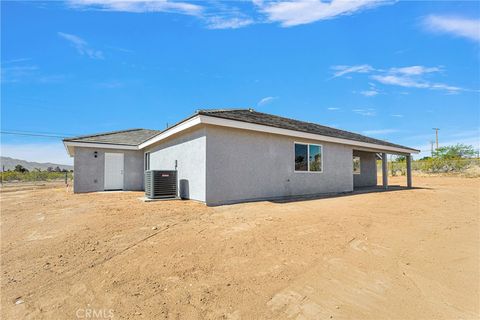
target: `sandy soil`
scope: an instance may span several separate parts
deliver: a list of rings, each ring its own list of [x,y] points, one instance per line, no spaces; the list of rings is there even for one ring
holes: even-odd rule
[[[433,177],[417,177],[414,182],[420,189],[367,194],[285,203],[261,202],[210,208],[192,201],[139,202],[140,193],[129,192],[73,195],[62,188],[10,191],[1,193],[1,319],[73,319],[77,318],[154,319],[479,319],[479,221],[480,179]]]

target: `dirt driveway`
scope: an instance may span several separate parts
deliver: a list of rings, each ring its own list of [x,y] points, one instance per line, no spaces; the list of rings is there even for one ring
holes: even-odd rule
[[[423,189],[357,195],[288,203],[261,202],[210,208],[192,201],[171,201],[143,203],[137,199],[142,193],[103,193],[74,195],[61,188],[11,191],[1,193],[1,319],[106,319],[112,317],[118,319],[366,319],[479,319],[479,221],[480,179],[433,177],[417,177],[414,183]]]

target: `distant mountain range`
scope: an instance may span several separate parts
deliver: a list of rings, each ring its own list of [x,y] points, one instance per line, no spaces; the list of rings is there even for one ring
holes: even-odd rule
[[[69,170],[73,170],[73,166],[51,163],[45,163],[31,162],[23,160],[0,156],[0,172],[4,166],[5,171],[14,169],[17,164],[21,165],[30,171],[34,170],[36,168],[41,170],[46,171],[48,167],[52,167],[54,170],[58,166],[62,170],[64,169]]]

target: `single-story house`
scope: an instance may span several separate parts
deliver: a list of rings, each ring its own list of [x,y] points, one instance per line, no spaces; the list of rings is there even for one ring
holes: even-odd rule
[[[162,131],[141,129],[133,129],[65,139],[64,144],[69,155],[74,157],[74,192],[87,192],[109,190],[144,190],[144,170],[177,170],[177,180],[186,181],[179,192],[189,198],[211,205],[306,195],[349,192],[357,187],[377,186],[377,157],[382,158],[384,188],[388,185],[386,170],[387,153],[407,156],[407,184],[411,188],[411,155],[420,151],[408,147],[350,132],[313,123],[305,122],[259,112],[249,109],[225,109],[221,110],[200,110],[186,119]]]

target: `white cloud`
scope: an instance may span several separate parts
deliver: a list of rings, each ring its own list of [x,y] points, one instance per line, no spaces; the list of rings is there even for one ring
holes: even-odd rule
[[[327,109],[327,110],[332,111],[340,110],[340,108],[336,107],[330,107],[328,108]]]
[[[475,41],[480,41],[480,19],[473,19],[462,17],[449,16],[435,15],[430,15],[425,17],[423,21],[423,25],[427,30],[440,33],[445,33],[460,37],[466,38]]]
[[[408,76],[392,75],[373,75],[371,78],[381,83],[389,85],[394,85],[404,87],[425,89],[442,90],[446,91],[451,94],[459,93],[461,91],[468,91],[460,87],[452,86],[440,83],[432,83],[422,79],[414,78]]]
[[[73,160],[67,154],[66,150],[61,142],[46,142],[44,143],[14,144],[6,143],[1,143],[1,155],[4,156],[24,160],[38,162],[49,162],[61,164],[73,165]]]
[[[379,94],[379,92],[375,89],[371,88],[373,89],[362,91],[359,93],[361,94],[368,97],[375,96]]]
[[[165,0],[149,0],[145,1],[137,0],[122,1],[116,0],[71,0],[69,3],[71,7],[79,9],[97,9],[105,11],[132,12],[130,13],[160,12],[168,12],[185,14],[190,15],[197,15],[201,14],[204,8],[201,6],[195,4],[184,2],[176,2]]]
[[[381,83],[391,85],[396,85],[404,87],[426,88],[428,88],[428,84],[414,80],[408,77],[403,76],[391,75],[373,75],[371,78]]]
[[[274,100],[279,98],[278,97],[274,97],[271,96],[263,98],[257,103],[257,106],[262,106],[270,103]]]
[[[400,118],[405,117],[401,114],[393,114],[390,116]]]
[[[338,0],[332,0],[328,2],[319,0],[301,0],[299,1],[288,1],[263,3],[262,1],[256,1],[257,6],[259,6],[261,12],[267,15],[268,21],[278,22],[284,27],[288,27],[310,23],[322,20],[332,19],[340,16],[353,14],[362,10],[373,8],[383,4],[392,3],[391,1],[359,0],[352,1]]]
[[[367,108],[365,109],[354,109],[352,110],[353,112],[363,116],[376,116],[376,112],[375,109],[371,108]]]
[[[374,70],[371,66],[367,64],[362,64],[364,65],[356,65],[352,66],[340,65],[332,66],[331,69],[335,70],[333,78],[339,77],[351,73],[368,73],[373,71]]]
[[[363,134],[368,135],[385,135],[397,132],[399,131],[395,129],[379,129],[377,130],[366,130],[362,132]]]
[[[429,67],[417,65],[401,67],[394,67],[387,69],[377,69],[367,64],[350,66],[344,65],[331,66],[331,69],[334,70],[333,78],[344,76],[351,73],[366,73],[370,74],[370,78],[380,83],[387,85],[391,85],[412,88],[439,90],[445,91],[450,94],[454,94],[463,91],[479,91],[477,90],[471,90],[442,83],[438,83],[426,80],[424,77],[430,74],[440,73],[444,70],[440,67]],[[369,90],[361,91],[360,93],[366,96],[376,96],[379,92],[371,82]]]
[[[408,66],[410,67],[391,68],[390,71],[392,73],[398,73],[406,75],[420,75],[428,73],[436,72],[440,72],[442,68],[436,67],[415,66]]]
[[[236,29],[244,27],[252,24],[255,22],[251,19],[247,18],[232,17],[226,18],[218,16],[214,16],[207,19],[207,27],[210,29]]]
[[[90,47],[87,42],[83,39],[75,35],[61,32],[58,32],[58,35],[69,42],[76,49],[79,54],[88,56],[89,58],[96,59],[104,59],[102,51],[96,50]]]

